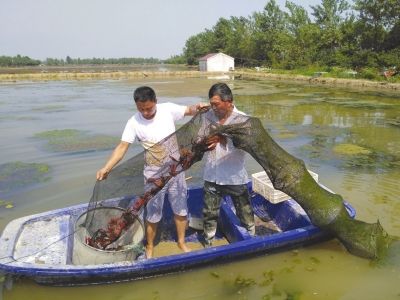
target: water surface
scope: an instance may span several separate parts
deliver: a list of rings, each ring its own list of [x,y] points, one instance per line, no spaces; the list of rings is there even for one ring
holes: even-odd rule
[[[258,117],[275,140],[287,151],[305,161],[308,168],[319,174],[319,181],[340,194],[356,208],[358,219],[373,223],[378,219],[390,234],[400,236],[400,199],[398,192],[400,173],[400,96],[357,90],[344,90],[322,86],[297,85],[276,81],[230,79],[226,82],[232,87],[237,107],[248,114]],[[111,153],[111,146],[104,150],[103,139],[78,147],[50,148],[47,140],[37,136],[60,133],[77,132],[91,138],[96,137],[119,139],[126,121],[135,111],[131,92],[140,85],[149,85],[155,89],[160,102],[170,101],[186,105],[207,100],[208,88],[219,79],[193,78],[145,79],[139,80],[66,81],[1,83],[0,88],[0,165],[19,162],[49,166],[43,180],[39,179],[31,183],[0,190],[0,230],[14,218],[89,201],[95,180],[95,173],[104,163]],[[61,288],[42,287],[28,280],[16,281],[11,290],[2,291],[4,299],[192,299],[399,299],[400,291],[399,281],[400,277],[399,263],[389,267],[375,267],[367,260],[350,255],[337,240],[333,240],[310,247],[296,249],[219,266],[215,266],[163,277],[125,283],[89,287]],[[262,170],[250,157],[247,168],[250,174]],[[202,184],[198,166],[189,185]],[[134,146],[129,150],[128,157],[138,152],[141,148]]]

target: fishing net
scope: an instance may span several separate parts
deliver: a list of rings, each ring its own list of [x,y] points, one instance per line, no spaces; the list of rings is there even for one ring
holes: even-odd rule
[[[97,181],[90,201],[85,225],[87,233],[86,241],[88,245],[99,249],[108,250],[115,248],[115,242],[126,232],[141,213],[146,204],[150,200],[166,187],[169,181],[202,159],[203,155],[207,150],[206,138],[210,135],[212,128],[210,121],[204,122],[205,110],[195,116],[187,123],[178,130],[165,138],[158,143],[129,159],[112,170],[106,180]],[[101,216],[96,208],[106,206],[111,207],[109,203],[127,208],[119,217],[111,216],[106,216],[103,209]],[[98,227],[103,217],[109,219],[107,227]],[[119,202],[110,201],[118,198]]]
[[[233,112],[235,118],[240,118],[240,122],[230,125],[220,125],[211,121],[210,116],[211,110],[204,109],[175,132],[152,147],[126,161],[111,171],[107,179],[97,182],[91,199],[85,224],[87,235],[86,241],[90,246],[100,249],[113,249],[115,243],[132,225],[148,201],[164,188],[172,178],[183,172],[202,159],[204,154],[208,150],[207,141],[210,137],[217,135],[223,139],[230,138],[234,146],[247,152],[263,167],[275,188],[289,195],[301,205],[310,218],[313,224],[329,232],[340,240],[350,252],[356,255],[369,258],[377,258],[386,250],[391,239],[383,229],[379,223],[371,224],[352,219],[348,214],[343,204],[342,196],[330,192],[320,187],[312,178],[302,161],[294,157],[281,148],[269,135],[258,118],[240,115]],[[97,215],[96,207],[107,206],[108,199],[119,199],[118,205],[126,208],[120,216],[115,216]],[[143,170],[150,166],[154,166],[152,176],[148,176],[144,180]],[[104,218],[108,220],[107,226],[98,227],[98,218]]]

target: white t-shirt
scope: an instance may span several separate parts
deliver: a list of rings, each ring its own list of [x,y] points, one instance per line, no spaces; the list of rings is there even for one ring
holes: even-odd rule
[[[186,106],[179,105],[172,103],[155,104],[157,110],[155,116],[150,120],[145,119],[140,112],[135,113],[128,121],[123,132],[121,140],[132,144],[135,140],[140,142],[143,146],[146,149],[174,132],[175,132],[175,121],[183,118],[186,110]]]

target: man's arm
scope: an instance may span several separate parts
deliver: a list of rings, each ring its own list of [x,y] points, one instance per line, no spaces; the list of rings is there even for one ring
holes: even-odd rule
[[[201,102],[190,106],[187,106],[185,111],[184,116],[192,116],[196,114],[199,110],[205,107],[211,106],[207,103],[205,103]]]
[[[96,178],[97,180],[101,180],[106,179],[109,173],[112,169],[125,155],[130,145],[130,143],[122,141],[115,147],[115,148],[111,156],[106,163],[103,168],[101,168],[98,172],[97,170]]]

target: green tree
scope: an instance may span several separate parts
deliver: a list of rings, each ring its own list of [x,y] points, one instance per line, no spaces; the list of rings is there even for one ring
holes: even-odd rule
[[[172,56],[169,58],[165,60],[164,59],[164,63],[169,64],[184,64],[186,63],[186,59],[184,55],[183,54],[181,55],[176,55]]]
[[[13,61],[12,57],[8,56],[0,56],[0,66],[3,67],[7,67],[12,66],[13,62]]]
[[[231,29],[231,34],[225,49],[226,53],[230,55],[235,58],[235,64],[248,65],[252,58],[251,53],[251,38],[252,34],[250,21],[243,17],[231,17],[230,21]]]
[[[232,36],[232,29],[230,21],[226,19],[222,18],[220,18],[214,26],[212,30],[213,35],[213,39],[212,43],[211,48],[214,52],[226,52],[229,43]]]
[[[210,48],[210,52],[223,52],[235,58],[236,63],[244,65],[247,62],[251,55],[250,48],[251,38],[250,25],[249,21],[245,18],[241,17],[232,17],[228,20],[229,19],[220,18],[212,30],[212,44]]]
[[[198,63],[198,59],[203,56],[213,51],[212,47],[214,39],[214,35],[212,31],[206,29],[206,31],[190,37],[185,43],[184,54],[186,60],[189,65],[194,65]]]
[[[315,18],[315,23],[319,26],[321,33],[318,45],[319,59],[327,65],[333,65],[337,64],[335,57],[342,44],[343,34],[341,28],[346,19],[347,20],[349,16],[348,14],[350,6],[346,0],[322,0],[321,5],[311,6],[312,14]]]
[[[73,64],[73,59],[69,56],[67,56],[65,61],[66,61],[67,64]]]
[[[398,32],[398,28],[400,25],[400,2],[397,0],[388,0],[384,1],[378,0],[356,0],[355,2],[354,9],[358,12],[357,33],[361,41],[361,47],[364,49],[368,49],[379,52],[388,47],[392,48],[397,46],[396,40],[394,44],[392,39],[396,37]]]
[[[275,0],[270,0],[266,5],[261,13],[253,13],[254,27],[253,43],[252,41],[254,57],[258,60],[265,61],[270,65],[277,65],[279,61],[284,60],[287,53],[287,47],[290,43],[290,39],[287,31],[285,27],[285,17],[284,12],[280,9]]]
[[[290,68],[312,64],[316,56],[317,42],[319,38],[319,27],[314,24],[312,24],[307,12],[304,8],[287,0],[285,5],[288,11],[289,12],[285,12],[286,27],[290,35],[290,46],[288,46],[288,56],[285,63],[285,68]]]

